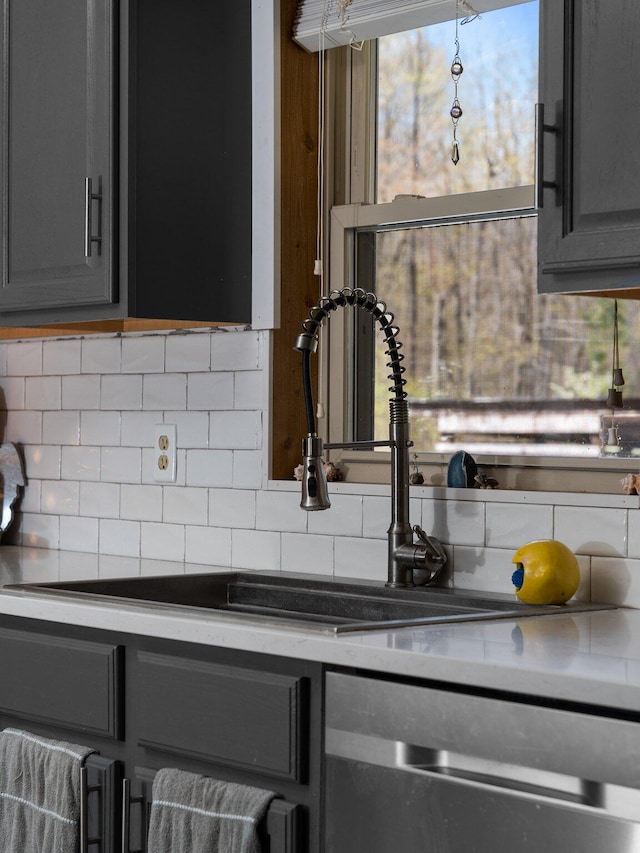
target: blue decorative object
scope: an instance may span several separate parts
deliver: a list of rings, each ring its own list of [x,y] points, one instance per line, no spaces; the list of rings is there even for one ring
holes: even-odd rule
[[[447,486],[455,488],[474,488],[474,479],[478,472],[477,466],[473,457],[465,451],[458,451],[452,457],[448,465],[447,480]]]

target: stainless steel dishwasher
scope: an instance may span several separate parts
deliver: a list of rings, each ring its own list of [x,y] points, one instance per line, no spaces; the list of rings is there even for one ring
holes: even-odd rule
[[[640,723],[590,714],[587,709],[568,710],[338,673],[327,674],[326,706],[325,851],[329,853],[519,853],[524,850],[554,853],[638,853],[640,849]]]

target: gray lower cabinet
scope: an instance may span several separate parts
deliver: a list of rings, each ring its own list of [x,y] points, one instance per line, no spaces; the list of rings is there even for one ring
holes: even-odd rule
[[[539,181],[546,184],[539,213],[539,291],[544,292],[614,292],[631,296],[640,285],[640,151],[632,142],[640,131],[640,112],[632,107],[637,99],[636,82],[640,74],[640,55],[636,49],[640,36],[640,11],[635,0],[610,0],[601,3],[590,0],[541,0],[540,91],[545,115],[539,125],[542,158],[539,158]]]
[[[159,768],[171,767],[269,790],[277,795],[259,829],[265,850],[274,853],[320,853],[320,779],[322,666],[262,655],[6,617],[0,620],[0,659],[3,675],[0,691],[0,728],[19,727],[43,736],[89,745],[99,753],[89,771],[89,852],[115,853],[145,851],[153,779]]]
[[[251,0],[220,4],[188,0],[2,0],[0,7],[0,46],[4,71],[0,97],[3,153],[0,174],[1,242],[0,326],[140,319],[246,323],[251,321]]]

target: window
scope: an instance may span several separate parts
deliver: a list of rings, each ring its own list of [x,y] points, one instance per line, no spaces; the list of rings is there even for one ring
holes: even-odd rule
[[[449,71],[454,51],[455,21],[383,37],[368,45],[368,56],[350,56],[350,92],[359,92],[347,99],[351,153],[345,183],[347,204],[333,207],[331,233],[331,286],[352,285],[376,292],[395,314],[402,340],[414,446],[421,459],[447,460],[458,448],[472,453],[480,463],[576,466],[579,460],[640,456],[640,399],[635,399],[640,378],[633,356],[634,331],[640,319],[640,302],[628,301],[619,304],[620,361],[625,370],[624,409],[611,411],[605,405],[611,380],[614,302],[605,298],[537,295],[537,219],[533,208],[534,106],[537,99],[538,1],[488,11],[459,29],[460,54],[464,67],[457,90],[463,113],[457,127],[461,161],[451,163],[453,83]],[[382,339],[364,312],[356,312],[341,331],[330,336],[333,355],[356,367],[341,384],[330,364],[329,438],[382,439],[388,434],[388,383]],[[613,445],[611,427],[617,428],[619,438]],[[370,154],[363,169],[363,151]]]

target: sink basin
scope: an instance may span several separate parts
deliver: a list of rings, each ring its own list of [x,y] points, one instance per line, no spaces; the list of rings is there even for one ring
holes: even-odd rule
[[[419,587],[408,589],[391,589],[380,583],[350,579],[332,579],[322,576],[282,573],[229,572],[225,573],[145,577],[5,586],[10,590],[58,596],[93,602],[143,603],[181,611],[212,611],[225,618],[257,621],[261,623],[337,633],[438,623],[521,617],[602,609],[609,605],[574,603],[558,606],[525,605],[510,595],[487,595],[445,588]]]

